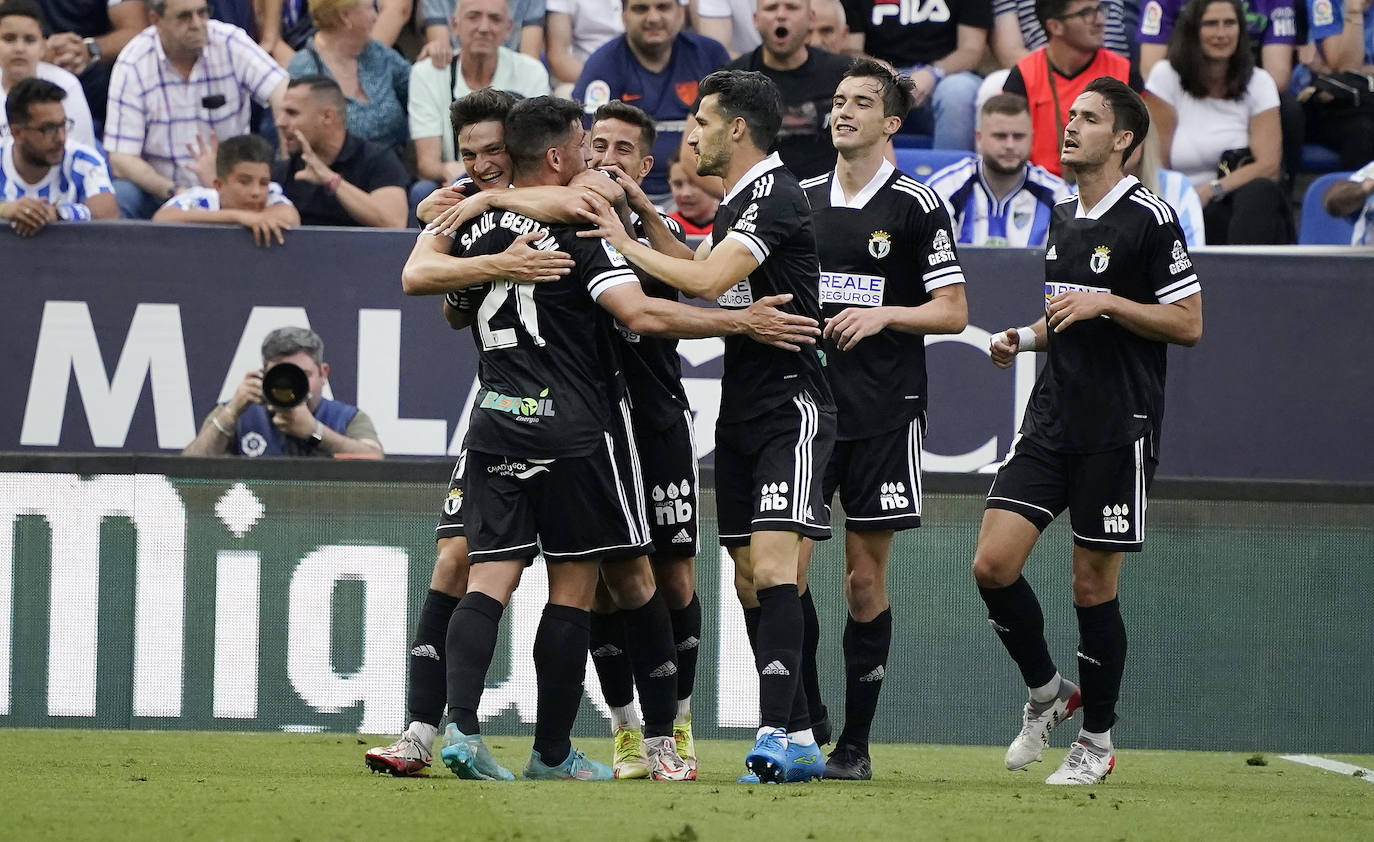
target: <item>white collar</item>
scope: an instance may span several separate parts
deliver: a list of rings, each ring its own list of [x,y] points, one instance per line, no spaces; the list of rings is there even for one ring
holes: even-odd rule
[[[1080,192],[1075,217],[1080,218],[1099,219],[1114,206],[1131,187],[1139,183],[1135,176],[1126,175],[1091,209],[1084,209]]]
[[[844,208],[860,210],[870,201],[888,180],[896,168],[888,161],[884,159],[872,179],[850,200],[846,200],[843,189],[839,182],[838,168],[832,175],[830,195],[830,205],[835,208]]]
[[[770,170],[784,166],[778,154],[774,152],[750,168],[736,183],[734,187],[722,200],[721,204],[726,204],[733,200],[743,189]]]

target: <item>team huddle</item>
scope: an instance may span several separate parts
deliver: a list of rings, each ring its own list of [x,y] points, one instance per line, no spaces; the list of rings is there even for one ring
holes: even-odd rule
[[[870,779],[869,735],[887,666],[893,623],[885,582],[894,533],[921,526],[921,450],[927,399],[924,336],[962,332],[969,319],[948,208],[938,194],[894,168],[885,155],[912,102],[911,82],[882,63],[859,58],[835,90],[829,124],[838,160],[830,173],[800,182],[770,150],[783,118],[778,88],[763,74],[727,69],[702,79],[688,142],[699,174],[723,177],[725,189],[710,238],[693,252],[676,222],[658,212],[638,184],[653,166],[654,122],[633,105],[607,102],[584,131],[579,104],[546,96],[523,100],[486,88],[453,103],[452,126],[468,176],[420,205],[426,227],[402,273],[407,294],[444,295],[444,317],[457,329],[470,328],[478,349],[478,392],[437,530],[438,556],[410,655],[407,729],[394,744],[366,752],[368,767],[400,776],[423,773],[447,708],[440,758],[460,779],[513,780],[482,739],[478,711],[505,607],[537,554],[546,562],[550,594],[533,641],[539,711],[526,779],[697,778],[690,708],[703,623],[695,585],[699,498],[692,415],[681,380],[677,339],[723,336],[725,351],[715,455],[719,539],[730,555],[759,679],[759,727],[740,782]],[[989,353],[1004,368],[1020,350],[1049,352],[1020,432],[990,491],[972,570],[992,625],[1027,680],[1028,699],[1005,765],[1015,771],[1041,759],[1051,729],[1083,709],[1081,733],[1049,784],[1090,784],[1105,778],[1115,763],[1110,734],[1127,644],[1115,590],[1124,552],[1140,550],[1162,416],[1166,343],[1193,345],[1201,335],[1201,290],[1173,210],[1121,170],[1149,126],[1144,104],[1127,86],[1104,76],[1076,99],[1063,135],[1062,164],[1076,175],[1080,194],[1056,205],[1047,244],[1045,317],[995,335]],[[845,540],[844,723],[834,734],[815,673],[818,621],[805,576],[813,542],[831,537],[831,500],[843,503]],[[1041,608],[1021,570],[1041,531],[1067,507],[1073,525],[1073,595],[1080,627],[1078,684],[1060,676],[1045,645]],[[613,763],[596,762],[571,745],[589,651],[613,720]],[[715,308],[687,306],[680,295],[717,301]]]

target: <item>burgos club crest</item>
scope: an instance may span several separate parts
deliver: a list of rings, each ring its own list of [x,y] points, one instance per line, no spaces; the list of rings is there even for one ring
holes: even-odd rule
[[[1095,273],[1100,274],[1108,268],[1110,257],[1110,250],[1107,246],[1103,245],[1095,248],[1090,259],[1090,269]]]
[[[890,252],[891,247],[890,236],[886,231],[879,230],[872,233],[868,242],[868,251],[870,255],[877,259],[885,258]]]

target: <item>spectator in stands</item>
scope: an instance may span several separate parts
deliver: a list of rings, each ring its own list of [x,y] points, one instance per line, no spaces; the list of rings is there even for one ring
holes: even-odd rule
[[[1348,179],[1331,185],[1323,196],[1323,204],[1326,211],[1333,216],[1350,216],[1357,213],[1351,244],[1356,246],[1374,245],[1374,160],[1350,175]]]
[[[835,53],[846,53],[848,48],[849,29],[846,23],[844,8],[839,0],[811,0],[811,5],[814,15],[811,34],[808,44]]]
[[[1298,52],[1305,65],[1294,73],[1293,89],[1301,91],[1298,98],[1303,100],[1306,117],[1306,140],[1325,146],[1339,153],[1341,169],[1356,169],[1374,157],[1374,104],[1366,94],[1363,102],[1355,103],[1347,96],[1334,96],[1315,84],[1326,74],[1357,73],[1366,76],[1374,73],[1374,14],[1369,0],[1307,0],[1307,19],[1312,43]],[[1363,79],[1353,78],[1345,82],[1363,83]]]
[[[79,80],[71,73],[53,64],[41,60],[45,50],[42,11],[33,0],[5,0],[0,6],[0,138],[5,136],[8,129],[3,107],[8,91],[21,80],[36,77],[56,84],[67,93],[63,106],[73,125],[69,139],[85,146],[99,149],[95,138],[92,116]]]
[[[832,97],[853,59],[847,55],[839,55],[807,45],[813,19],[809,0],[761,0],[754,21],[763,45],[728,64],[727,68],[762,72],[776,83],[781,93],[784,109],[783,120],[776,143],[776,149],[785,165],[801,180],[829,172],[835,165],[835,150],[830,137],[829,123]]]
[[[240,455],[249,457],[268,456],[323,457],[350,453],[382,459],[383,452],[374,424],[366,413],[354,406],[322,396],[331,367],[323,359],[323,342],[314,331],[299,327],[283,327],[268,333],[262,345],[263,369],[248,371],[228,402],[219,404],[208,414],[197,436],[183,451],[183,455],[196,456]],[[271,405],[263,393],[263,373],[284,362],[298,366],[306,375],[309,392],[305,400],[290,409]]]
[[[510,0],[509,9],[513,25],[512,30],[504,44],[507,48],[538,60],[542,59],[544,48],[545,0]],[[446,67],[454,54],[452,35],[448,23],[453,11],[451,0],[421,0],[421,23],[427,40],[418,57],[431,59],[436,67]]]
[[[762,34],[758,29],[754,18],[756,9],[763,4],[754,0],[695,0],[691,7],[693,27],[699,34],[712,39],[725,46],[732,59],[753,51],[762,44]]]
[[[548,65],[556,82],[564,87],[575,84],[582,74],[584,64],[591,55],[612,39],[625,33],[621,14],[622,0],[546,0],[546,15],[545,30]]]
[[[1030,161],[1056,175],[1061,173],[1060,148],[1070,106],[1091,80],[1109,75],[1126,83],[1139,92],[1143,87],[1140,77],[1132,70],[1129,60],[1103,47],[1105,9],[1098,0],[1037,0],[1036,12],[1048,37],[1046,44],[1021,58],[1010,72],[1004,85],[1004,91],[1025,96],[1030,106],[1034,138]]]
[[[266,247],[274,241],[284,245],[284,231],[300,225],[300,216],[279,185],[271,180],[270,170],[275,152],[266,140],[256,135],[241,135],[218,144],[215,156],[215,172],[211,187],[196,187],[178,194],[155,213],[153,220],[157,222],[193,223],[218,223],[242,225],[252,232],[255,244]]]
[[[311,0],[310,13],[317,30],[290,61],[287,70],[292,78],[316,75],[329,77],[338,82],[348,100],[348,129],[352,135],[400,150],[408,138],[407,113],[411,67],[401,55],[370,36],[377,14],[371,0]]]
[[[1304,131],[1303,107],[1288,93],[1294,65],[1297,21],[1292,0],[1247,0],[1244,23],[1249,35],[1257,66],[1262,67],[1273,79],[1279,92],[1284,171],[1288,175],[1295,173],[1300,165]],[[1185,0],[1147,0],[1137,28],[1140,56],[1138,66],[1141,75],[1147,79],[1156,63],[1165,59],[1169,39]]]
[[[198,186],[193,164],[198,151],[197,138],[202,132],[219,139],[249,133],[251,103],[279,109],[286,86],[286,73],[241,29],[209,19],[210,8],[206,0],[148,0],[153,25],[137,35],[121,53],[112,72],[105,139],[122,216],[146,220],[180,188]]]
[[[316,76],[291,80],[278,121],[282,145],[291,157],[273,162],[271,179],[282,185],[286,195],[295,205],[304,224],[404,228],[408,214],[405,189],[410,180],[394,150],[351,135],[346,124],[347,101],[336,82],[326,77]]]
[[[958,243],[982,246],[1036,247],[1044,245],[1054,204],[1070,195],[1068,185],[1060,178],[1029,162],[1032,140],[1032,125],[1027,100],[1018,94],[993,95],[980,109],[976,134],[977,154],[930,175],[926,182],[950,204]]]
[[[1139,145],[1125,163],[1124,172],[1137,177],[1146,188],[1165,201],[1174,209],[1189,248],[1207,245],[1202,205],[1197,193],[1184,173],[1161,167],[1158,129],[1153,126],[1148,131],[1145,141]]]
[[[723,194],[713,188],[712,181],[716,186],[721,184],[719,177],[697,176],[695,164],[689,166],[685,165],[680,150],[675,152],[670,162],[669,173],[669,186],[676,209],[667,215],[682,225],[686,235],[690,237],[705,237],[711,234],[715,215]]]
[[[1155,64],[1145,87],[1153,125],[1158,127],[1162,164],[1187,174],[1203,206],[1207,242],[1211,244],[1274,244],[1294,242],[1293,222],[1287,200],[1278,184],[1281,150],[1278,92],[1271,77],[1253,63],[1241,0],[1194,0],[1182,10],[1172,34],[1166,60]]]
[[[943,0],[939,7],[947,10],[947,15],[911,14],[914,3],[877,3],[872,0],[843,0],[850,33],[850,51],[885,60],[912,77],[915,84],[916,110],[904,123],[904,129],[933,135],[933,147],[972,150],[976,113],[975,101],[982,79],[973,71],[982,57],[992,24],[991,0]]]
[[[1027,54],[1048,44],[1047,31],[1037,15],[1037,0],[993,0],[993,29],[990,39],[990,46],[997,63],[1004,68],[1012,68]],[[1103,26],[1103,47],[1125,58],[1131,58],[1132,34],[1127,28],[1125,4],[1119,0],[1102,0]]]
[[[258,14],[262,25],[260,40],[265,49],[283,66],[287,66],[297,51],[302,49],[316,28],[307,0],[255,0],[262,5]],[[389,48],[394,46],[401,31],[409,20],[413,9],[412,0],[372,0],[377,16],[370,29],[371,38]]]
[[[61,87],[45,80],[32,77],[20,81],[11,87],[5,108],[11,134],[0,141],[0,219],[5,219],[16,233],[24,237],[32,236],[51,222],[117,217],[117,208],[106,165],[96,149],[68,139],[67,134],[72,124],[62,105],[67,94]]]
[[[589,119],[599,107],[616,98],[639,107],[655,118],[658,133],[653,152],[656,163],[642,183],[643,191],[656,201],[661,201],[670,194],[667,184],[667,168],[675,150],[681,146],[685,126],[696,98],[699,80],[729,62],[727,51],[716,41],[683,29],[684,10],[677,0],[625,0],[622,15],[625,34],[609,41],[588,59],[571,97],[582,104]]]
[[[122,49],[149,24],[144,0],[45,0],[43,7],[49,30],[45,60],[74,74],[80,79],[93,119],[96,138],[103,136],[106,116],[107,96],[113,66]]]
[[[412,199],[425,196],[440,184],[449,184],[464,172],[457,158],[449,112],[451,104],[472,91],[492,87],[526,97],[549,94],[548,73],[538,61],[503,46],[513,26],[506,0],[458,0],[452,21],[460,43],[457,61],[439,69],[427,60],[418,61],[411,69],[409,110],[410,134],[415,144],[418,173],[421,179],[412,192]]]

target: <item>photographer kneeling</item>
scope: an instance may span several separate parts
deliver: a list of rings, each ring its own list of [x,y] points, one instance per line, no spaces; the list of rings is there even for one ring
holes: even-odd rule
[[[194,440],[184,450],[182,455],[201,456],[225,455],[310,457],[352,453],[381,459],[383,452],[371,419],[355,406],[324,398],[321,393],[329,373],[329,365],[323,362],[323,342],[317,334],[307,328],[287,327],[269,332],[262,345],[263,369],[247,372],[231,400],[212,409]]]

